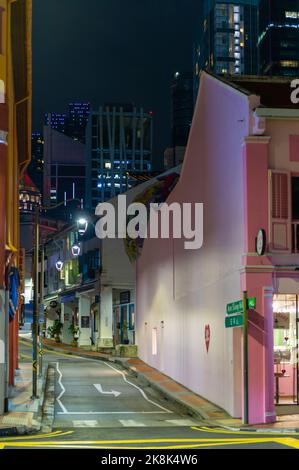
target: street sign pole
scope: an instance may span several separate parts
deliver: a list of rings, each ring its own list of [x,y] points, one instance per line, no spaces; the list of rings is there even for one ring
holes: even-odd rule
[[[244,404],[244,414],[243,418],[244,424],[248,424],[248,319],[247,310],[248,306],[247,301],[247,291],[244,291],[243,294],[243,376],[244,384],[243,382]]]
[[[34,306],[33,313],[32,336],[32,399],[38,398],[37,393],[37,367],[38,345],[38,335],[39,313],[39,271],[38,266],[39,268],[39,206],[36,206],[35,213],[35,241],[34,264]]]

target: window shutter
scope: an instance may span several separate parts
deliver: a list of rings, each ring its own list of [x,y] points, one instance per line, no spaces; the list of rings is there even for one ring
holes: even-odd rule
[[[290,207],[290,176],[288,172],[284,172],[270,171],[270,200],[271,208],[270,215],[271,213],[270,222],[270,245],[273,251],[290,252],[291,248],[291,230]]]

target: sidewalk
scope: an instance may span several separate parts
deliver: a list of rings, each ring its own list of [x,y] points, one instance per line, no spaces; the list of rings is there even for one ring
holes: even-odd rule
[[[10,393],[8,406],[9,410],[7,413],[0,417],[0,436],[7,435],[20,435],[38,431],[41,425],[41,405],[43,401],[44,384],[42,378],[38,378],[37,391],[39,398],[40,399],[32,400],[32,363],[22,363],[19,369],[16,373],[15,382],[15,387],[11,388]]]

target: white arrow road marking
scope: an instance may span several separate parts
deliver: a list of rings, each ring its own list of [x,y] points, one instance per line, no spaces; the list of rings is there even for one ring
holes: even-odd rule
[[[94,386],[101,394],[106,395],[114,395],[114,397],[119,397],[117,396],[121,395],[121,392],[115,391],[114,390],[110,391],[103,391],[101,384],[94,384]]]

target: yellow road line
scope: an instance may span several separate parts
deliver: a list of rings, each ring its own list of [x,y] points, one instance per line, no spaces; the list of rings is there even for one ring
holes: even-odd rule
[[[299,440],[297,439],[288,438],[282,439],[284,438],[278,438],[280,439],[275,439],[275,442],[278,442],[284,445],[286,445],[293,448],[298,449],[299,449]]]
[[[103,443],[102,444],[91,441],[70,441],[69,443],[63,442],[29,442],[24,443],[20,442],[14,443],[7,443],[7,446],[14,447],[42,447],[47,448],[51,447],[58,448],[74,448],[103,449],[121,449],[125,450],[148,449],[156,450],[171,449],[197,448],[204,447],[217,447],[236,445],[252,444],[256,443],[275,442],[271,439],[252,439],[230,440],[229,439],[221,440],[208,439],[203,442],[199,442],[195,444],[191,444],[187,442],[183,445],[146,446],[123,446],[119,441],[118,445],[112,446],[110,443],[108,446]],[[282,438],[279,443],[294,447],[293,443],[284,443]]]
[[[20,354],[20,359],[27,358],[27,359],[31,359],[32,357],[32,356],[24,354]]]
[[[31,436],[23,436],[25,437],[19,436],[9,437],[5,436],[0,438],[0,443],[4,441],[4,442],[12,440],[13,441],[40,439],[47,438],[64,436],[69,435],[74,433],[74,431],[60,432],[62,431],[56,431],[54,432]]]
[[[85,359],[80,356],[78,356],[71,354],[67,354],[56,351],[54,351],[50,350],[45,347],[44,346],[44,350],[46,354],[50,354],[57,355],[64,357],[70,358]],[[29,344],[20,340],[19,343],[28,347],[29,348],[33,347]],[[31,359],[31,356],[30,357]]]
[[[288,433],[279,431],[271,432],[266,433],[268,432],[242,431],[233,431],[221,429],[213,429],[206,427],[200,427],[194,426],[190,428],[201,432],[203,432],[220,434],[241,435],[247,435],[254,434],[270,436],[272,435],[274,436],[279,435],[290,436],[294,436],[299,435],[299,433],[297,432],[292,432]]]

